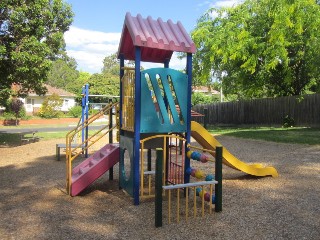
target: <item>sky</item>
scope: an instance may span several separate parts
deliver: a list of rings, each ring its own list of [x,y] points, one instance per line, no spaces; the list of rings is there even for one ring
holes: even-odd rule
[[[64,0],[70,4],[75,15],[73,23],[65,34],[66,48],[68,55],[74,58],[78,64],[78,70],[92,73],[100,73],[103,66],[103,59],[107,56],[117,52],[121,36],[125,15],[128,11],[134,17],[140,14],[144,18],[150,16],[154,19],[161,18],[164,22],[170,19],[175,23],[179,20],[189,34],[195,28],[197,20],[203,14],[211,7],[233,6],[238,0],[164,0],[160,1],[144,0],[118,0],[114,1],[100,0]],[[178,60],[174,54],[170,62],[170,67],[178,70],[185,68],[185,60]],[[150,64],[146,63],[142,63],[143,68],[149,68]]]

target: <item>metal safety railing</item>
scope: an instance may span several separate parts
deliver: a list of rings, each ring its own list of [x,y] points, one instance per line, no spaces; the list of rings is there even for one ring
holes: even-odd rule
[[[80,120],[75,128],[67,133],[66,138],[66,185],[68,194],[70,194],[72,179],[72,162],[78,157],[82,154],[89,151],[89,149],[101,139],[109,133],[109,142],[112,142],[113,134],[113,130],[119,129],[119,102],[108,105],[102,109],[97,113],[93,115],[85,121]],[[96,130],[92,130],[89,135],[88,129],[89,125],[90,125],[103,116],[104,115],[109,115],[109,124],[102,125]],[[84,129],[88,130],[87,131],[86,137],[81,143],[74,144],[74,140]],[[112,113],[113,109],[116,109],[116,120],[113,124],[113,115]]]
[[[208,206],[208,210],[209,214],[212,213],[213,205],[216,213],[222,211],[222,153],[223,149],[222,146],[217,146],[215,153],[215,178],[210,181],[204,181],[171,185],[163,185],[163,150],[157,150],[155,177],[155,227],[162,227],[163,215],[163,191],[167,191],[169,193],[164,195],[167,196],[166,205],[168,209],[168,222],[171,223],[172,215],[172,208],[176,207],[176,222],[180,222],[180,215],[183,213],[187,222],[191,214],[188,213],[193,213],[193,217],[196,217],[198,213],[199,197],[201,202],[200,209],[202,218],[205,213],[205,206]],[[175,202],[172,196],[175,192]],[[188,200],[191,196],[192,200]]]
[[[159,141],[159,139],[161,143],[161,147],[158,142],[159,148],[163,149],[163,184],[170,179],[170,183],[175,178],[176,181],[181,182],[184,176],[184,167],[185,155],[183,150],[183,154],[179,154],[180,151],[179,146],[174,148],[172,147],[173,143],[177,143],[179,141],[185,142],[186,140],[182,137],[178,135],[170,134],[160,134],[158,135],[154,135],[140,140],[141,153],[140,156],[140,197],[154,197],[154,185],[151,184],[155,177],[155,164],[153,167],[151,164],[151,155],[145,150],[147,150],[145,146],[149,143],[153,141]],[[180,173],[178,175],[172,172],[173,170]],[[178,172],[178,165],[180,170]],[[145,155],[147,152],[147,158]],[[145,177],[147,179],[145,182]],[[165,167],[168,165],[168,168]]]

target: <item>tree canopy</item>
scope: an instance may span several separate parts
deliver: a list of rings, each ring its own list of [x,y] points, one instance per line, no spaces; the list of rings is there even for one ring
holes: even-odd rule
[[[110,74],[99,74],[97,73],[90,76],[89,81],[88,80],[90,90],[90,94],[97,95],[98,95],[119,96],[120,92],[120,89],[119,76]],[[91,102],[101,103],[105,103],[107,98],[103,97],[94,97],[96,98],[92,98]]]
[[[120,62],[117,58],[117,53],[116,53],[109,55],[104,58],[103,63],[102,73],[104,74],[108,73],[113,75],[117,75],[119,74],[120,66]]]
[[[194,58],[194,74],[196,80],[203,83],[209,81],[213,77],[222,80],[224,94],[235,94],[240,98],[298,95],[310,90],[319,89],[320,69],[320,33],[319,29],[320,23],[320,7],[314,0],[248,0],[232,8],[211,9],[199,19],[196,27],[192,33],[192,37],[199,49]]]
[[[51,69],[50,69],[46,83],[52,86],[59,88],[64,89],[68,91],[73,92],[75,86],[80,87],[80,89],[83,84],[84,83],[79,83],[79,72],[76,68],[77,64],[75,59],[64,54],[63,57],[53,61]]]
[[[65,46],[63,37],[63,33],[67,31],[73,20],[73,13],[70,5],[61,0],[36,0],[32,1],[24,0],[2,0],[0,3],[0,78],[1,82],[0,89],[0,105],[4,104],[11,94],[11,87],[12,83],[17,83],[21,86],[18,96],[25,96],[29,90],[33,90],[38,94],[44,94],[46,90],[43,86],[43,82],[45,82],[51,66],[51,62]]]

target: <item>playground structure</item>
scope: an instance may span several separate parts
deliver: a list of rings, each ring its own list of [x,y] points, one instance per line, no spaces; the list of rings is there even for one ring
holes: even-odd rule
[[[197,213],[196,209],[197,195],[201,202],[201,210],[203,215],[206,201],[210,211],[215,203],[215,212],[222,211],[222,162],[231,167],[249,174],[259,176],[277,176],[277,171],[271,167],[265,168],[258,164],[250,165],[243,163],[221,147],[212,135],[199,124],[191,120],[192,54],[196,52],[196,47],[180,22],[175,24],[170,20],[164,22],[160,19],[154,20],[150,17],[144,19],[139,15],[133,17],[127,12],[125,19],[118,54],[120,61],[120,97],[119,102],[108,105],[98,113],[88,118],[85,111],[77,127],[66,135],[67,181],[67,191],[72,196],[76,196],[109,169],[109,179],[113,179],[113,166],[119,162],[119,187],[126,191],[133,199],[133,203],[137,206],[145,198],[155,197],[156,207],[156,226],[162,226],[162,218],[159,213],[162,208],[162,196],[168,197],[169,209],[169,223],[171,214],[172,191],[176,188],[177,200],[177,222],[180,218],[180,191],[183,191],[186,206],[185,215],[187,220],[189,215],[188,205],[188,197],[193,195],[193,215]],[[186,53],[186,74],[168,67],[172,54],[177,51]],[[205,174],[192,168],[190,159],[203,162],[215,162],[215,176]],[[88,136],[88,126],[103,114],[109,115],[109,123],[93,135]],[[87,157],[89,148],[99,140],[104,138],[109,133],[108,143],[89,157]],[[164,64],[164,68],[152,68],[141,71],[141,61]],[[73,161],[85,151],[87,158],[75,167],[71,166]],[[75,147],[72,146],[72,141],[79,132],[83,132],[82,142]],[[124,67],[125,60],[134,60],[135,68]],[[190,145],[192,136],[203,148]],[[116,123],[112,119],[112,108],[116,108]],[[117,143],[113,143],[113,131],[117,129]],[[206,181],[196,182],[189,180],[194,177]],[[84,99],[83,105],[87,105],[88,99]],[[207,153],[213,156],[208,158]]]

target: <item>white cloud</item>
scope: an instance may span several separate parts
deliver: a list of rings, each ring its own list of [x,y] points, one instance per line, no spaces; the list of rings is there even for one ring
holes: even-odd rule
[[[65,39],[72,47],[90,43],[96,43],[96,44],[109,42],[110,43],[118,43],[120,39],[121,35],[121,33],[108,33],[97,31],[82,29],[72,26],[71,26],[69,31],[65,33]]]
[[[74,57],[78,64],[78,69],[84,71],[91,73],[100,73],[103,66],[103,60],[106,56],[117,52],[121,36],[121,33],[108,33],[77,28],[77,27],[72,26],[69,31],[65,33],[65,37],[67,52],[69,56]],[[174,69],[180,70],[185,68],[185,59],[179,60],[174,53],[170,62],[170,67]],[[141,64],[145,69],[153,67],[158,67],[163,66],[163,64],[159,64],[143,62]]]
[[[210,7],[220,8],[223,7],[231,7],[235,6],[241,2],[240,0],[221,0],[219,1],[215,1],[215,2],[210,4]]]
[[[67,51],[68,55],[76,59],[78,65],[78,69],[92,73],[100,72],[103,66],[103,60],[106,56],[117,52],[120,39],[122,33],[108,33],[77,28],[78,27],[71,26],[69,31],[64,34],[65,38]]]

